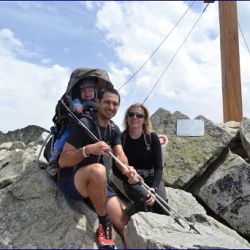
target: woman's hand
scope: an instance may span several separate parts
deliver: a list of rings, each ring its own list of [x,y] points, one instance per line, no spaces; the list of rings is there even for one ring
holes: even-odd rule
[[[143,179],[136,171],[132,166],[127,166],[127,168],[122,170],[122,173],[128,177],[128,183],[130,184],[134,184],[139,182],[143,180]]]
[[[147,200],[145,202],[146,205],[149,206],[153,206],[155,202],[155,199],[152,194],[155,194],[155,189],[153,188],[149,188],[151,189],[147,191],[149,192],[147,195]]]

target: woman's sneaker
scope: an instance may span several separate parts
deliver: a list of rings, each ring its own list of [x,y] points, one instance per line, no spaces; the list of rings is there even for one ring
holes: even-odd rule
[[[112,224],[108,224],[107,227],[103,227],[103,226],[104,225],[100,224],[96,232],[96,243],[98,248],[101,249],[114,249],[115,247],[115,243],[113,239],[112,238]]]

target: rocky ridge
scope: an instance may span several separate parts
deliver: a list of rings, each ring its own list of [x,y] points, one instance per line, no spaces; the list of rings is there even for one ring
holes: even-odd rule
[[[178,112],[173,114],[163,109],[153,115],[152,119],[157,132],[168,136],[172,143],[163,148],[164,160],[164,177],[170,206],[179,212],[189,223],[194,223],[200,234],[190,229],[184,221],[180,220],[182,226],[175,222],[171,216],[148,213],[138,213],[131,217],[130,221],[125,230],[124,242],[116,234],[118,248],[124,248],[125,244],[129,248],[238,248],[249,249],[250,245],[247,240],[249,233],[248,213],[249,209],[249,171],[248,156],[241,142],[240,130],[245,131],[242,136],[247,138],[248,134],[242,127],[247,128],[248,118],[236,128],[225,128],[225,124],[218,126],[209,121],[205,120],[206,128],[206,138],[178,138],[176,134],[176,119],[188,117]],[[94,241],[94,233],[97,226],[97,218],[94,212],[82,203],[66,199],[44,169],[39,168],[37,164],[37,156],[47,133],[34,132],[35,126],[31,135],[26,129],[21,129],[22,136],[8,134],[8,140],[1,141],[0,150],[0,248],[96,248]],[[226,221],[225,225],[208,215],[205,209],[197,201],[202,200],[216,215]],[[187,147],[187,152],[183,155],[176,153],[183,147]],[[39,163],[46,167],[46,162],[42,156]],[[194,158],[196,143],[200,149],[196,151],[199,155]],[[204,146],[208,144],[213,145],[208,149]],[[193,162],[188,158],[191,154]],[[178,174],[173,175],[170,170]],[[176,158],[177,164],[172,159]],[[234,153],[240,151],[240,155]],[[201,144],[198,139],[203,140]],[[180,162],[178,157],[182,157]]]

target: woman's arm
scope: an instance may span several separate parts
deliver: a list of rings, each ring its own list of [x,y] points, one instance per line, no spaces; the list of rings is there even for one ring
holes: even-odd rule
[[[152,187],[157,189],[159,186],[160,182],[162,178],[163,169],[162,160],[162,151],[160,141],[158,137],[155,133],[152,133],[151,136],[152,141],[151,144],[151,148],[153,160],[154,168],[155,174],[154,172],[154,177],[152,185]]]

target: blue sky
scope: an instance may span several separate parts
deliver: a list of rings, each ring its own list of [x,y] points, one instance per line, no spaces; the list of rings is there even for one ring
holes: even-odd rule
[[[177,22],[192,2],[172,1],[147,2],[107,1],[98,2],[94,1],[83,2],[79,1],[41,1],[2,1],[0,5],[0,112],[1,119],[0,131],[6,132],[33,124],[49,129],[53,125],[52,120],[57,102],[66,89],[70,74],[75,69],[79,67],[101,68],[107,71],[115,87],[118,88],[140,67]],[[187,115],[191,118],[202,115],[219,124],[223,119],[221,81],[219,24],[218,13],[218,3],[209,4],[209,6],[199,22],[145,103],[152,115],[158,108],[163,108],[172,112],[179,111]],[[173,56],[205,6],[203,2],[194,3],[191,9],[158,51],[136,76],[120,90],[122,99],[121,106],[114,120],[120,125],[125,111],[130,104],[144,100]],[[250,56],[239,32],[240,45],[241,73],[244,116],[250,117],[249,85],[250,77]],[[238,18],[246,39],[250,47],[250,25],[248,19],[250,12],[250,2],[238,2]]]

